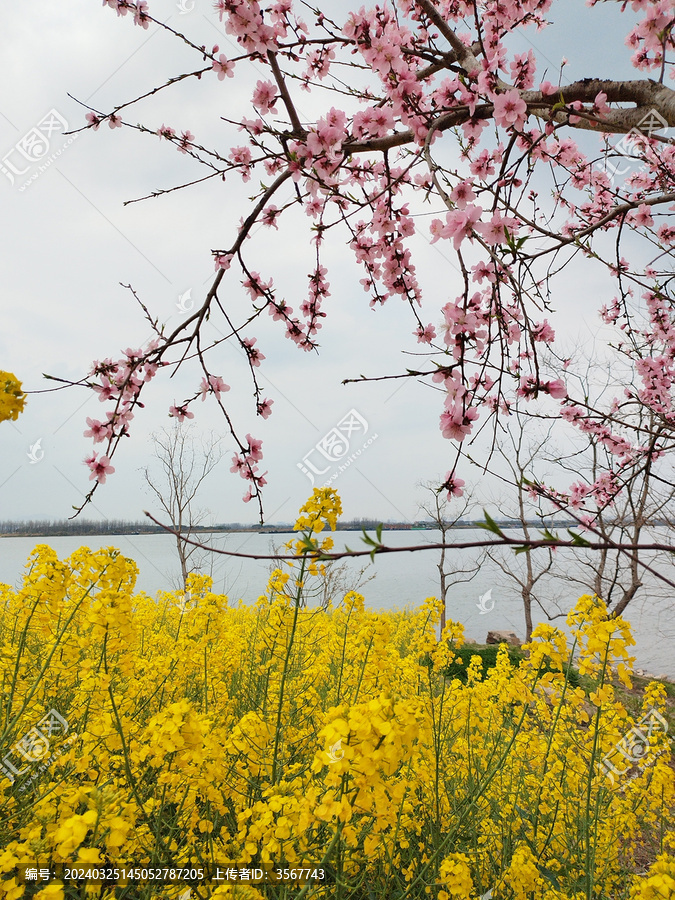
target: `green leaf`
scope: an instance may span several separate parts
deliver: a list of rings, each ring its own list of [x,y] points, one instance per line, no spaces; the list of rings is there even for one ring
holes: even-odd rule
[[[383,548],[381,540],[383,525],[379,524],[376,529],[376,534],[377,540],[375,540],[367,534],[365,528],[362,528],[363,536],[362,541],[374,549],[370,552],[371,561],[374,561],[374,557],[377,551]]]
[[[579,535],[573,532],[569,528],[567,530],[571,537],[573,546],[590,547],[591,543],[587,540]]]
[[[505,537],[503,533],[497,524],[485,510],[483,510],[485,521],[486,522],[480,523],[479,522],[477,526],[496,534],[501,537]]]
[[[373,546],[377,546],[377,543],[369,536],[365,530],[365,528],[362,529],[363,533],[363,536],[362,541],[367,544]]]
[[[557,876],[559,874],[552,870],[540,865],[538,868],[541,874],[552,884],[556,891],[561,891],[560,883]]]
[[[317,540],[313,540],[306,535],[303,534],[300,540],[301,548],[304,554],[310,552],[315,553],[319,551]]]
[[[518,547],[514,548],[514,551],[515,555],[519,555],[519,554],[528,552],[531,548],[529,545],[525,545],[527,546]]]

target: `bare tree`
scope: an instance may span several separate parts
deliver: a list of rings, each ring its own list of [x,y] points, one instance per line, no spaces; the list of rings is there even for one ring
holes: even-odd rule
[[[599,359],[588,347],[577,362],[575,376],[580,403],[589,411],[597,407],[606,394],[614,395],[621,386],[627,399],[614,405],[612,416],[613,433],[608,437],[601,429],[570,430],[566,439],[554,446],[551,440],[552,423],[542,432],[543,421],[535,409],[529,415],[516,405],[495,448],[509,475],[501,479],[516,499],[501,501],[501,513],[518,521],[525,542],[542,533],[556,538],[551,519],[566,515],[587,531],[587,536],[601,538],[601,544],[591,552],[583,550],[584,535],[580,535],[573,557],[563,549],[557,566],[553,548],[522,546],[523,566],[517,566],[508,550],[496,548],[487,553],[503,572],[517,583],[523,602],[527,639],[531,635],[533,601],[550,619],[557,618],[544,607],[543,596],[551,603],[557,585],[571,583],[604,599],[613,616],[621,615],[647,581],[656,560],[662,570],[666,554],[642,548],[646,539],[653,538],[655,529],[673,529],[675,522],[675,482],[671,456],[657,450],[665,436],[663,417],[634,398],[640,390],[632,382],[630,366],[622,365],[620,357]],[[543,469],[547,465],[552,473],[557,468],[572,474],[576,481],[555,507],[550,504],[552,489],[544,486]],[[631,431],[641,434],[644,441],[637,452],[622,435]],[[614,475],[616,454],[623,454],[620,481]]]
[[[186,587],[188,574],[201,568],[202,560],[194,555],[200,549],[188,542],[193,536],[197,527],[203,524],[209,514],[208,510],[196,508],[195,501],[202,484],[223,457],[222,440],[212,434],[198,440],[190,427],[176,422],[172,428],[164,428],[152,435],[155,456],[161,464],[161,477],[154,476],[148,467],[143,469],[144,478],[172,525],[175,533],[176,546],[181,568],[182,588]]]
[[[612,477],[613,457],[621,447],[600,439],[592,432],[577,436],[575,454],[556,461],[578,478],[573,490],[572,513],[605,540],[605,546],[592,554],[582,552],[576,559],[589,574],[585,577],[569,571],[568,578],[589,588],[606,602],[613,616],[621,615],[649,577],[649,568],[656,558],[655,553],[637,549],[620,551],[619,545],[637,546],[655,529],[672,531],[675,526],[675,473],[671,455],[657,452],[666,428],[662,416],[644,405],[628,401],[615,407],[613,418],[616,431],[637,430],[644,436],[639,452],[630,454],[623,466],[620,482]],[[617,382],[636,390],[630,383],[630,372],[617,367],[617,360],[610,360],[601,366],[589,361],[585,374],[577,376],[587,407],[596,406],[602,394],[616,389]],[[657,556],[661,567],[667,562],[665,553]],[[597,485],[604,485],[602,492],[598,491]]]
[[[534,425],[534,420],[515,407],[495,443],[496,456],[501,460],[509,474],[502,479],[509,489],[509,497],[500,499],[499,508],[503,516],[516,521],[525,541],[529,541],[545,529],[552,514],[543,510],[541,498],[533,497],[529,485],[534,464],[544,458],[545,448],[550,444],[551,426],[537,438],[526,435],[529,423]],[[526,643],[530,640],[533,628],[532,608],[535,603],[550,620],[557,618],[560,612],[552,614],[546,605],[540,589],[546,584],[549,599],[552,588],[551,576],[554,564],[554,551],[549,548],[539,548],[535,551],[525,544],[514,557],[513,551],[499,548],[487,550],[487,557],[497,565],[503,574],[516,584],[523,604]],[[522,565],[516,561],[522,557]]]
[[[440,530],[443,544],[447,543],[446,536],[451,529],[456,528],[458,523],[475,505],[471,498],[470,492],[463,493],[460,498],[453,499],[453,510],[450,516],[450,503],[446,491],[437,489],[439,481],[429,481],[420,483],[429,498],[419,505],[420,512],[426,514],[435,529]],[[446,563],[446,546],[441,548],[437,567],[439,572],[440,598],[443,604],[440,625],[441,633],[446,624],[447,610],[447,596],[449,588],[457,584],[470,582],[478,572],[484,559],[484,553],[475,559],[465,568],[447,568]],[[469,558],[464,554],[464,559]]]

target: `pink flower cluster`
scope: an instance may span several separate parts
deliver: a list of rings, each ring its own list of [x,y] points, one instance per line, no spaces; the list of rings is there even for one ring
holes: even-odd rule
[[[225,21],[225,28],[227,33],[236,37],[237,41],[247,52],[265,55],[268,50],[275,50],[278,42],[286,37],[290,23],[291,0],[280,0],[272,5],[269,10],[269,24],[265,21],[261,7],[257,0],[216,0],[215,7],[221,19]],[[293,18],[292,25],[296,31],[307,32],[307,27],[299,18]]]
[[[356,259],[366,270],[366,277],[360,280],[364,290],[372,292],[371,307],[383,303],[392,296],[397,295],[419,305],[421,301],[421,293],[410,251],[405,245],[405,239],[415,234],[415,225],[407,204],[396,204],[384,188],[387,174],[382,164],[374,164],[369,172],[375,184],[369,195],[371,222],[358,221],[355,228],[356,234],[350,245]],[[402,169],[390,169],[389,174],[402,183],[407,177]],[[401,189],[397,186],[394,194]]]
[[[103,0],[103,7],[107,6],[115,10],[119,16],[126,16],[127,12],[131,11],[133,13],[134,23],[135,24],[147,29],[149,25],[149,20],[148,5],[146,0],[138,0],[138,2],[130,2],[130,0]]]
[[[626,45],[634,50],[631,60],[635,68],[642,70],[661,69],[665,55],[675,50],[675,25],[672,0],[632,0],[632,7],[635,11],[640,10],[646,14],[640,23],[632,29],[626,39]],[[590,0],[592,6],[598,0]],[[671,78],[675,75],[671,69]]]
[[[142,406],[138,398],[144,385],[154,377],[162,363],[151,360],[153,353],[159,345],[159,340],[152,340],[144,350],[128,348],[121,359],[114,361],[109,358],[102,361],[94,361],[89,377],[97,379],[91,386],[98,395],[100,402],[114,401],[114,407],[106,412],[105,421],[89,417],[86,420],[88,428],[84,433],[85,437],[93,439],[94,443],[107,442],[109,452],[112,445],[120,438],[129,434],[129,424],[134,417],[133,410],[135,406]],[[98,458],[95,452],[85,460],[91,471],[90,479],[104,484],[107,474],[114,472],[107,455]]]
[[[473,427],[472,423],[478,418],[478,412],[470,406],[471,395],[459,376],[451,373],[446,370],[439,370],[433,377],[433,382],[442,383],[446,394],[444,402],[445,411],[440,415],[440,428],[444,438],[461,442],[470,434]]]
[[[230,471],[238,474],[243,478],[251,482],[251,486],[243,498],[244,502],[249,502],[267,482],[265,478],[266,472],[261,475],[258,474],[259,468],[256,464],[263,458],[262,447],[262,440],[256,439],[247,433],[248,449],[232,457],[232,464]]]

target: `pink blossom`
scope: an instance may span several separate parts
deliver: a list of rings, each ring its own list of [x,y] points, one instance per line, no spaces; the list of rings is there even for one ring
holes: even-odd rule
[[[109,411],[106,413],[111,432],[115,427],[122,426],[122,432],[126,432],[126,427],[134,417],[134,415],[129,404],[125,404],[118,410]]]
[[[89,427],[89,429],[84,432],[84,436],[88,438],[93,438],[95,443],[101,442],[107,439],[110,435],[109,426],[97,420],[87,417],[86,422]]]
[[[227,271],[230,267],[233,258],[233,254],[215,254],[214,258],[215,262],[215,270],[217,271],[221,269]]]
[[[272,302],[268,304],[268,309],[274,321],[282,320],[290,317],[293,312],[293,308],[287,305],[283,299],[280,303],[276,304]]]
[[[117,396],[119,393],[117,386],[113,384],[107,376],[104,376],[101,380],[101,385],[93,384],[93,389],[98,393],[100,402],[104,402]]]
[[[178,151],[184,154],[188,152],[189,144],[194,141],[194,136],[189,130],[182,133],[178,147],[177,146]]]
[[[546,318],[542,323],[536,324],[532,326],[532,333],[534,340],[538,342],[551,343],[555,340],[555,332]]]
[[[93,130],[98,130],[99,126],[100,126],[101,120],[96,114],[92,112],[88,112],[85,117],[89,123]]]
[[[461,442],[471,433],[472,427],[472,422],[478,418],[478,412],[471,408],[464,410],[461,404],[453,404],[440,415],[440,424],[441,432],[444,438],[454,440]]]
[[[452,472],[446,472],[446,480],[443,487],[447,488],[448,492],[447,496],[449,500],[454,496],[459,497],[463,496],[463,488],[465,485],[465,481],[459,478],[453,476]]]
[[[567,391],[565,383],[560,379],[558,379],[544,383],[540,388],[554,399],[563,399],[567,397]]]
[[[266,420],[272,413],[271,407],[274,402],[273,400],[265,399],[257,404],[257,412]]]
[[[264,122],[260,119],[253,120],[245,118],[245,117],[241,119],[241,123],[238,130],[242,131],[243,130],[254,136],[260,135],[264,129]]]
[[[249,445],[249,455],[253,460],[258,461],[263,458],[262,447],[262,440],[254,438],[249,434],[245,435]]]
[[[194,415],[187,407],[187,405],[177,406],[175,404],[169,408],[169,416],[175,418],[182,423],[186,419],[193,419]]]
[[[419,343],[423,343],[430,344],[436,337],[436,331],[433,325],[430,323],[424,328],[420,326],[413,334],[415,334]]]
[[[493,174],[495,170],[491,153],[487,149],[483,149],[475,160],[470,164],[470,173],[476,177],[485,178],[489,175]]]
[[[660,241],[664,243],[675,243],[675,225],[664,225],[659,228],[657,233]]]
[[[266,358],[259,349],[254,347],[257,340],[256,338],[245,338],[241,341],[248,355],[249,360],[252,366],[258,367],[260,366],[260,362]]]
[[[494,270],[494,266],[491,262],[481,261],[472,268],[473,280],[482,285],[484,279],[491,283],[496,283],[496,275]]]
[[[210,375],[208,379],[202,378],[200,388],[201,398],[203,402],[210,391],[216,396],[216,399],[220,399],[221,392],[225,392],[230,390],[230,386],[226,384],[220,376],[216,376]]]
[[[534,76],[536,65],[534,54],[531,49],[526,53],[516,54],[510,67],[512,79],[516,88],[527,89],[532,88],[534,81]]]
[[[264,225],[268,227],[272,226],[278,231],[278,227],[276,220],[280,211],[275,205],[271,205],[263,210],[263,212],[261,220]]]
[[[212,63],[212,70],[216,72],[218,76],[218,79],[222,81],[226,76],[231,78],[234,74],[234,63],[228,60],[224,54],[220,54],[219,59],[214,59]]]
[[[354,115],[352,126],[352,130],[354,137],[361,139],[372,137],[383,137],[393,128],[395,120],[392,112],[389,108],[369,107],[368,109],[359,111]]]
[[[514,89],[499,95],[494,102],[494,117],[497,124],[504,128],[508,128],[512,126],[520,128],[524,125],[527,114],[527,107],[525,102],[518,91]]]
[[[570,506],[573,508],[579,508],[582,504],[583,499],[586,497],[589,491],[588,486],[580,482],[577,482],[570,487]]]
[[[447,239],[452,238],[454,248],[458,249],[463,240],[468,237],[472,239],[473,227],[483,212],[482,207],[470,204],[463,209],[449,211],[446,215],[446,224],[435,231],[436,221],[440,224],[439,220],[432,221],[433,244],[440,237]]]
[[[479,139],[482,132],[489,125],[488,120],[476,118],[471,118],[462,123],[462,129],[466,138],[475,141]]]
[[[134,12],[134,24],[138,25],[147,30],[149,26],[148,5],[147,0],[136,0]]]
[[[450,198],[456,203],[457,207],[461,209],[466,207],[469,202],[475,199],[476,195],[473,191],[471,182],[467,181],[462,181],[451,191]]]
[[[252,158],[250,148],[243,146],[232,148],[230,152],[229,157],[233,164],[241,169],[242,180],[246,182],[250,180],[250,166]]]
[[[239,473],[242,477],[246,477],[245,470],[247,470],[247,465],[244,457],[236,453],[232,458],[232,462],[233,464],[230,468],[230,472],[235,473]]]
[[[109,127],[112,129],[122,126],[122,122],[121,117],[115,114],[111,114],[108,120]]]
[[[630,212],[627,217],[629,221],[639,227],[650,227],[654,224],[650,206],[644,202],[637,209]]]
[[[517,232],[519,225],[518,220],[512,217],[504,217],[499,211],[495,211],[488,223],[481,222],[476,225],[476,231],[482,235],[486,243],[490,245],[494,245],[507,242],[507,233],[512,236]]]
[[[85,461],[91,470],[89,480],[96,480],[98,483],[105,484],[106,480],[106,476],[115,472],[114,468],[110,463],[108,456],[104,455],[97,459],[95,454]]]
[[[607,103],[607,94],[603,92],[599,92],[596,96],[594,102],[594,107],[596,112],[601,116],[606,116],[611,112],[610,108]]]
[[[259,111],[261,115],[265,115],[270,112],[274,113],[278,112],[274,106],[278,91],[277,86],[269,81],[258,81],[253,94],[253,104]]]

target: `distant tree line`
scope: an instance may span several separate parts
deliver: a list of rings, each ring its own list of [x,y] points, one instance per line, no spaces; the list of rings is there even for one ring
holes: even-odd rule
[[[160,527],[144,521],[131,521],[116,519],[102,521],[88,520],[73,520],[63,519],[51,521],[30,520],[22,521],[0,521],[0,534],[20,536],[91,535],[137,533],[153,533],[162,532]]]
[[[103,521],[78,519],[73,520],[65,519],[49,521],[37,520],[14,521],[12,520],[0,521],[0,536],[45,536],[143,534],[155,534],[164,532],[162,528],[146,520],[135,521],[119,519],[110,519]],[[240,523],[226,523],[214,525],[192,525],[190,530],[203,532],[218,531],[243,531],[288,532],[292,530],[292,525],[288,523],[267,526],[261,529],[259,525],[248,525]],[[362,518],[338,523],[337,530],[348,530],[375,529],[379,524],[379,519]],[[407,523],[388,523],[386,528],[395,528],[410,527]]]

